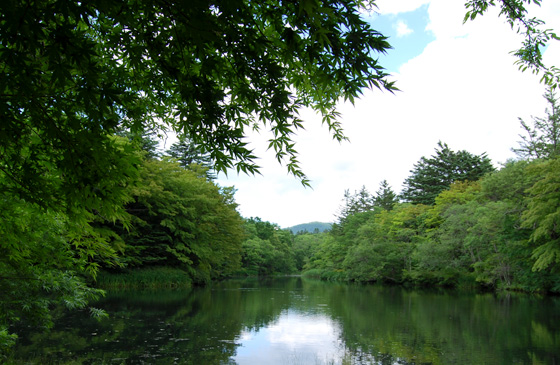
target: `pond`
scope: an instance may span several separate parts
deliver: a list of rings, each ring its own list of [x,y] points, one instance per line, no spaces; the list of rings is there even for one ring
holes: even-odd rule
[[[85,311],[62,314],[49,333],[35,331],[22,335],[15,351],[13,362],[31,364],[66,363],[89,364],[556,364],[560,363],[560,298],[513,294],[505,295],[409,290],[397,287],[324,283],[295,277],[284,278],[231,280],[203,288],[169,291],[133,291],[111,292],[95,305],[109,312],[110,318],[96,321]]]

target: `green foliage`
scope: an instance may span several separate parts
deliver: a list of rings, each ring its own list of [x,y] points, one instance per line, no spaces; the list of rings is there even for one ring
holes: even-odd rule
[[[345,271],[349,279],[354,281],[365,282],[384,281],[396,283],[402,282],[402,273],[404,269],[405,260],[403,260],[403,256],[402,245],[391,242],[375,241],[377,242],[365,242],[349,248],[344,263]]]
[[[437,196],[443,191],[449,188],[452,183],[456,181],[476,181],[486,174],[495,170],[485,153],[478,155],[474,155],[464,150],[456,152],[451,150],[446,144],[438,141],[438,148],[436,148],[436,154],[429,158],[423,157],[416,163],[411,171],[412,175],[405,180],[404,184],[405,186],[402,192],[402,198],[407,201],[416,204],[420,204],[433,205]]]
[[[519,207],[519,210],[523,210],[526,205],[527,190],[536,182],[536,176],[527,173],[527,167],[531,164],[527,161],[519,160],[521,161],[508,161],[499,172],[493,173],[486,176],[481,182],[481,186],[484,197],[492,201],[506,201],[514,203]]]
[[[246,275],[253,275],[264,276],[278,274],[290,274],[296,272],[296,265],[293,247],[293,234],[287,230],[281,230],[278,225],[264,221],[257,217],[246,220],[245,227],[247,238],[242,245],[242,269],[240,273]]]
[[[176,266],[188,272],[194,282],[205,282],[211,279],[231,274],[239,268],[241,245],[244,235],[241,218],[236,210],[231,190],[221,190],[218,186],[193,172],[180,167],[177,163],[165,160],[145,160],[142,166],[139,184],[130,192],[134,200],[125,207],[134,218],[134,227],[129,231],[120,232],[126,245],[123,260],[128,267],[138,267],[158,265]]]
[[[355,197],[348,195],[349,203],[337,230],[312,247],[302,241],[295,256],[292,234],[257,220],[246,223],[249,239],[241,247],[245,233],[233,199],[233,189],[219,187],[207,180],[209,170],[189,164],[189,171],[159,155],[149,135],[172,131],[214,162],[216,172],[235,167],[239,172],[258,173],[255,157],[244,139],[250,131],[265,127],[273,134],[268,145],[292,175],[309,184],[297,158],[293,134],[304,125],[297,111],[307,106],[319,113],[336,140],[345,140],[335,105],[342,100],[354,101],[365,87],[396,90],[376,58],[390,47],[385,38],[360,17],[360,8],[373,2],[338,0],[289,2],[273,0],[255,2],[219,1],[212,4],[199,0],[172,5],[156,0],[25,2],[10,0],[0,2],[0,192],[1,233],[0,280],[1,289],[0,342],[4,349],[14,338],[6,328],[21,318],[33,319],[40,325],[48,324],[50,307],[59,303],[75,309],[101,293],[87,286],[85,277],[94,279],[100,266],[110,269],[171,265],[186,271],[193,282],[203,282],[238,271],[243,254],[244,268],[262,273],[289,273],[302,266],[321,269],[332,278],[346,277],[344,269],[369,252],[374,263],[385,255],[391,264],[372,276],[365,269],[355,273],[359,278],[399,278],[397,270],[412,271],[414,249],[425,239],[423,207],[404,206],[391,210],[391,191],[383,189],[375,198],[364,189]],[[554,173],[543,167],[547,177],[532,187],[524,224],[539,227],[533,237],[537,269],[554,265],[557,250],[554,211],[537,208],[539,204],[554,206]],[[490,169],[487,157],[453,152],[440,145],[453,162],[444,169],[446,186],[432,193],[430,202],[454,180],[475,180]],[[511,25],[520,20],[532,41],[518,57],[541,70],[539,47],[556,35],[537,29],[538,21],[526,19],[523,2],[509,4],[520,13],[501,8]],[[469,19],[483,13],[491,2],[467,2]],[[548,81],[557,76],[555,68],[548,68],[543,78]],[[477,269],[487,277],[491,262]],[[484,227],[494,227],[491,213]],[[125,131],[130,140],[114,136]],[[526,283],[536,283],[528,273]],[[177,150],[178,160],[187,154]],[[499,194],[490,188],[486,196]],[[433,184],[433,175],[423,183]],[[386,240],[371,240],[376,234]]]
[[[556,158],[546,161],[540,161],[530,167],[530,173],[540,178],[528,191],[529,195],[527,210],[523,214],[523,226],[527,228],[532,228],[531,241],[537,246],[532,254],[536,261],[533,267],[536,270],[543,270],[550,267],[558,272],[560,261],[560,158]]]
[[[374,201],[376,205],[386,210],[391,210],[399,201],[397,194],[394,192],[386,180],[380,182],[379,190],[375,194]]]
[[[557,179],[560,166],[557,158],[546,161],[522,161],[508,162],[501,170],[486,175],[479,181],[456,181],[436,196],[433,205],[402,203],[394,205],[392,210],[373,210],[349,215],[319,243],[304,267],[310,275],[327,280],[345,280],[367,282],[387,282],[431,286],[464,287],[478,286],[483,288],[558,292],[560,277],[558,269],[558,251],[557,212],[560,188]]]
[[[339,208],[339,212],[337,216],[338,223],[333,226],[333,230],[338,230],[340,225],[344,225],[347,218],[353,215],[360,213],[372,211],[376,205],[375,201],[375,197],[367,190],[365,186],[363,186],[359,191],[355,191],[352,195],[349,190],[345,190],[343,200],[343,205]]]
[[[518,58],[517,63],[520,70],[524,71],[530,68],[534,74],[542,73],[541,81],[555,88],[560,84],[560,69],[553,65],[548,67],[543,64],[542,51],[546,46],[549,41],[560,39],[552,29],[541,29],[545,25],[542,20],[529,16],[526,5],[536,4],[540,6],[541,0],[502,0],[498,1],[492,0],[468,0],[465,5],[467,9],[464,19],[464,22],[475,19],[478,15],[483,15],[491,7],[496,6],[500,7],[500,16],[505,16],[506,20],[512,29],[516,28],[518,33],[524,34],[525,38],[521,47],[513,53]]]
[[[149,159],[153,159],[160,158],[161,154],[158,150],[159,144],[158,139],[162,136],[158,136],[155,132],[151,131],[139,130],[141,131],[130,132],[132,131],[118,131],[116,134],[127,139],[137,150],[141,151],[143,157]]]
[[[95,265],[90,261],[93,254],[111,256],[115,255],[106,241],[90,226],[83,226],[81,235],[77,232],[78,228],[69,222],[66,216],[48,211],[44,211],[34,204],[2,194],[0,198],[0,230],[2,238],[0,245],[0,327],[0,357],[6,353],[16,336],[9,332],[9,327],[20,321],[42,327],[51,325],[51,308],[57,304],[70,309],[86,307],[89,299],[96,298],[101,295],[102,291],[90,288],[86,284],[86,277],[95,273]]]
[[[18,186],[18,193],[38,197],[48,190],[37,183],[49,165],[65,171],[65,180],[79,185],[103,171],[103,166],[116,156],[107,144],[108,137],[118,130],[128,129],[132,132],[157,129],[161,125],[190,138],[208,151],[219,172],[235,165],[238,170],[251,173],[258,172],[252,152],[243,140],[248,131],[260,125],[269,127],[273,134],[269,145],[292,174],[307,182],[300,168],[291,134],[304,125],[297,112],[301,107],[310,107],[319,112],[337,140],[344,140],[335,105],[341,99],[353,101],[366,86],[394,90],[376,56],[390,48],[384,36],[372,29],[360,16],[359,10],[366,2],[334,1],[287,3],[271,0],[260,2],[227,1],[210,4],[202,0],[172,6],[160,1],[142,1],[38,2],[30,4],[9,0],[1,4],[0,41],[2,45],[0,76],[3,102],[0,112],[3,123],[0,132],[4,169]],[[42,141],[33,151],[35,164],[29,165],[21,155],[34,137]],[[75,170],[81,163],[99,163],[85,171]]]
[[[177,160],[182,167],[187,169],[196,170],[195,164],[206,169],[205,175],[208,180],[216,180],[216,175],[213,171],[213,162],[209,155],[203,152],[201,148],[197,146],[190,140],[184,137],[182,137],[168,149],[167,154]]]
[[[77,151],[70,142],[70,151],[64,152],[60,144],[45,145],[37,130],[27,135],[24,126],[22,138],[29,143],[20,149],[20,154],[12,157],[19,161],[0,162],[0,185],[5,188],[0,199],[0,229],[2,236],[0,266],[0,284],[2,288],[0,328],[5,329],[10,325],[21,320],[30,321],[39,326],[49,326],[52,306],[61,305],[71,309],[85,307],[89,299],[98,297],[102,292],[88,287],[86,280],[94,279],[100,264],[111,266],[118,264],[117,253],[121,246],[121,242],[115,232],[103,228],[102,224],[128,224],[128,216],[123,206],[130,198],[128,192],[138,175],[137,164],[140,160],[139,155],[124,139],[112,137],[106,139],[100,153],[110,153],[110,158],[101,157],[97,160],[90,161],[72,153]],[[12,170],[21,161],[29,167],[26,183],[33,180],[36,173],[41,175],[36,186],[20,194],[23,186],[14,177]],[[71,176],[75,172],[82,173],[86,181],[78,181]],[[47,153],[61,153],[55,157],[55,161],[47,162]],[[9,155],[16,150],[2,149]],[[79,164],[72,166],[67,158]],[[87,140],[82,146],[92,147]],[[103,314],[98,311],[92,311],[92,315]],[[68,167],[75,171],[67,172]]]
[[[304,274],[308,272],[316,273],[323,279],[325,279],[327,275],[331,278],[336,276],[338,279],[342,279],[346,276],[342,269],[342,264],[346,250],[346,249],[334,236],[332,232],[321,236],[321,240],[314,250],[312,255],[304,266]]]
[[[168,129],[190,139],[209,154],[219,172],[231,167],[251,174],[259,171],[243,137],[259,126],[269,128],[273,135],[269,143],[279,160],[285,162],[289,172],[308,184],[298,162],[291,134],[304,125],[298,117],[299,108],[310,107],[319,112],[336,140],[344,140],[335,105],[342,99],[353,101],[364,87],[394,88],[375,57],[390,47],[385,38],[361,19],[359,9],[363,2],[332,1],[295,3],[223,1],[212,4],[198,0],[172,5],[159,1],[90,1],[86,2],[50,1],[24,2],[9,0],[0,2],[0,170],[0,189],[7,216],[0,224],[6,231],[2,244],[2,275],[11,276],[15,264],[30,281],[1,298],[6,304],[27,290],[40,317],[45,317],[47,305],[37,293],[36,276],[44,277],[54,302],[65,296],[54,283],[63,282],[74,295],[89,296],[87,287],[71,273],[84,271],[95,277],[98,266],[114,260],[115,254],[125,249],[124,264],[160,263],[170,258],[187,266],[199,281],[235,270],[239,261],[239,218],[232,205],[231,191],[220,196],[219,189],[156,162],[145,163],[141,187],[134,187],[142,155],[135,150],[138,146],[147,151],[147,157],[155,158],[153,141],[145,138],[148,132],[161,133]],[[37,222],[59,220],[64,227],[51,226],[30,234],[23,222],[34,223],[18,210],[32,210]],[[40,249],[41,235],[61,238],[57,250]],[[134,143],[127,143],[113,135],[126,130]],[[144,228],[147,234],[134,242],[126,241]],[[131,231],[125,206],[134,216],[135,227]],[[7,311],[3,321],[17,320],[15,312]],[[182,196],[184,186],[191,188],[194,195]],[[149,258],[139,256],[145,250],[152,250]],[[149,169],[156,165],[162,168],[161,174]],[[169,172],[169,181],[162,180],[163,172]],[[43,262],[49,256],[54,268]],[[132,212],[136,203],[140,211]]]
[[[301,233],[294,236],[293,248],[293,252],[296,270],[296,271],[301,272],[309,263],[314,254],[319,248],[320,244],[326,239],[324,238],[328,236],[328,232],[321,233]]]

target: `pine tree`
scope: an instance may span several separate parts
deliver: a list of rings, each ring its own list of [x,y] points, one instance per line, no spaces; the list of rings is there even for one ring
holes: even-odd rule
[[[194,144],[191,139],[183,137],[179,139],[176,143],[172,144],[167,153],[171,157],[175,158],[182,167],[188,169],[192,169],[192,164],[197,164],[207,169],[206,172],[206,177],[210,180],[216,179],[216,175],[213,169],[214,162],[212,160],[209,154],[203,152],[202,148]]]
[[[416,204],[420,204],[433,205],[437,196],[443,191],[449,188],[450,184],[456,181],[475,181],[494,169],[490,160],[485,153],[478,155],[474,155],[464,150],[456,152],[452,151],[446,144],[439,141],[436,150],[436,154],[429,158],[423,157],[416,163],[411,171],[412,175],[407,178],[404,183],[405,187],[401,195],[403,200]]]
[[[344,191],[343,205],[339,209],[339,213],[337,217],[338,222],[341,224],[345,221],[348,216],[354,215],[354,214],[373,210],[374,206],[376,205],[374,196],[371,195],[364,185],[359,191],[355,191],[352,195],[348,189]]]
[[[389,211],[393,209],[394,205],[398,203],[398,198],[396,193],[392,189],[386,180],[380,182],[380,186],[378,190],[375,194],[374,201],[376,205],[384,209]]]

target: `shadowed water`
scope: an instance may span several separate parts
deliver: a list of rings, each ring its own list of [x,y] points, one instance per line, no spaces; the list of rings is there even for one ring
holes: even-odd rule
[[[33,328],[21,336],[12,359],[13,363],[154,364],[433,364],[560,364],[560,298],[523,295],[503,295],[405,290],[398,287],[365,286],[324,283],[293,278],[232,280],[205,288],[171,291],[113,292],[96,305],[106,310],[111,316],[99,322],[89,317],[87,312],[62,313],[54,328],[48,334]]]

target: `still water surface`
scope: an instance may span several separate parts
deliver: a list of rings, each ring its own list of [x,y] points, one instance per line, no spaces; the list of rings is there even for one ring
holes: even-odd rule
[[[63,314],[50,333],[35,332],[22,336],[13,359],[14,363],[146,364],[560,364],[560,298],[522,295],[502,295],[408,290],[397,287],[365,286],[325,283],[292,277],[293,278],[232,280],[208,287],[173,291],[111,292],[96,305],[110,313],[110,318],[99,322],[90,318],[86,311]]]

